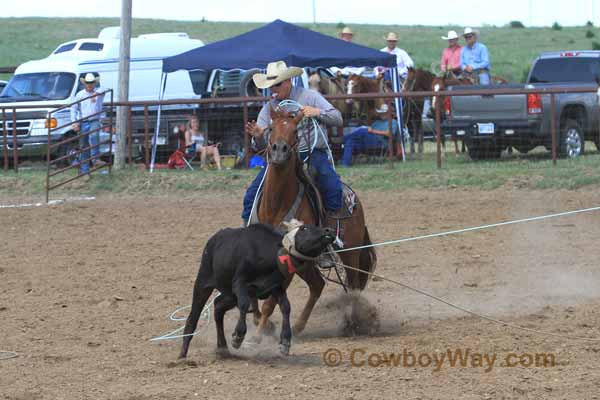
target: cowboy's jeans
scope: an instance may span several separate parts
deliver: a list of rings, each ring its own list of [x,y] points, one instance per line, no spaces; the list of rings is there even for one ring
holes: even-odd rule
[[[100,131],[99,133],[100,125],[100,121],[96,120],[92,121],[82,122],[80,133],[84,134],[91,131],[96,131],[94,132],[80,137],[79,148],[82,149],[92,146],[92,148],[81,151],[79,158],[80,162],[80,174],[88,173],[90,169],[90,160],[82,162],[83,160],[87,160],[91,156],[94,162],[98,159],[99,151],[99,141]]]
[[[266,167],[261,167],[258,173],[248,188],[245,194],[243,201],[243,211],[241,217],[246,221],[248,221],[250,216],[254,200],[259,190],[260,184],[262,181],[266,171]]]
[[[344,150],[342,158],[342,164],[345,166],[351,166],[352,162],[352,158],[354,150],[363,151],[370,149],[380,149],[387,148],[388,146],[387,138],[375,134],[369,133],[367,127],[363,126],[354,130],[348,135],[344,136]]]
[[[324,206],[326,210],[331,211],[339,210],[342,206],[342,188],[340,179],[328,159],[328,156],[325,150],[316,149],[312,153],[308,162],[309,168],[315,169],[317,173],[315,183],[323,199]],[[245,220],[249,219],[253,203],[266,170],[266,168],[261,168],[259,172],[247,190],[243,200],[243,211],[241,217]]]

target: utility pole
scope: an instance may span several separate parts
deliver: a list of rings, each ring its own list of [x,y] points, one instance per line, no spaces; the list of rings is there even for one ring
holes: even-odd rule
[[[315,1],[317,0],[313,0],[312,2],[313,14],[313,25],[316,26],[316,8]]]
[[[131,26],[132,22],[132,0],[121,0],[120,40],[119,59],[119,75],[118,102],[124,102],[128,101],[129,85],[130,59]],[[128,129],[132,129],[128,125],[128,107],[124,106],[119,106],[117,110],[116,143],[114,165],[115,169],[124,169],[126,158],[126,141]]]

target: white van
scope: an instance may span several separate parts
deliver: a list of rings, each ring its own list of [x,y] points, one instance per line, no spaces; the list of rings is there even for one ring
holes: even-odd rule
[[[64,105],[72,103],[77,92],[83,88],[79,78],[90,71],[100,77],[100,89],[114,89],[114,102],[118,99],[119,39],[120,27],[110,27],[102,30],[97,38],[79,39],[61,44],[45,59],[26,62],[18,67],[5,88],[0,94],[0,107],[5,108],[7,116],[7,132],[11,136],[8,147],[12,150],[12,106],[36,106],[35,108],[17,109],[17,144],[20,155],[26,156],[46,154],[48,130],[46,126],[47,112],[57,108],[50,105]],[[186,33],[157,33],[141,35],[131,40],[129,101],[158,100],[162,71],[162,59],[205,45],[202,41],[189,38]],[[187,71],[179,71],[169,75],[163,99],[186,98],[194,99],[201,97],[194,92],[193,75]],[[140,122],[139,109],[138,116],[132,127],[136,143],[143,142],[143,118]],[[70,123],[70,113],[68,108],[54,114],[56,127]],[[72,133],[69,125],[51,135],[52,143],[60,140]],[[179,113],[178,120],[191,106],[166,107],[165,118],[169,118],[169,112]],[[159,144],[167,143],[166,129],[159,137]],[[60,155],[70,149],[64,148],[53,152]],[[155,114],[150,125],[151,131],[156,121]],[[105,106],[111,98],[105,97]],[[0,121],[0,134],[2,126]]]

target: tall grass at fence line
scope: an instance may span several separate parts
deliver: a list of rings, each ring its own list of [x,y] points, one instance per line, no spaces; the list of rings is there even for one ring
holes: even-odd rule
[[[386,163],[374,165],[359,165],[348,168],[338,168],[338,172],[343,180],[359,191],[369,190],[400,191],[407,188],[418,189],[461,189],[492,190],[506,185],[518,189],[575,189],[600,185],[600,154],[588,150],[585,156],[572,160],[559,160],[555,167],[548,153],[542,152],[522,156],[516,155],[510,156],[504,155],[502,160],[473,162],[465,155],[456,155],[451,151],[446,152],[442,169],[436,168],[435,153],[426,153],[421,160],[414,159],[405,163],[395,162],[393,169]],[[57,198],[73,193],[80,195],[113,195],[178,196],[193,195],[198,192],[211,193],[228,193],[235,196],[241,196],[256,174],[257,170],[192,171],[178,170],[157,170],[152,174],[138,168],[128,168],[108,175],[94,174],[92,180],[75,188],[68,186],[53,191],[50,198]],[[45,189],[45,169],[22,170],[17,175],[12,171],[0,171],[0,199],[4,198],[42,196]]]
[[[0,66],[14,66],[30,60],[44,58],[61,43],[83,37],[95,38],[103,27],[120,25],[118,18],[0,18]],[[493,74],[505,76],[512,81],[521,81],[523,66],[528,66],[541,51],[572,49],[584,50],[592,48],[592,40],[584,36],[589,27],[565,27],[561,30],[554,30],[550,27],[514,29],[507,25],[503,27],[487,26],[479,28],[481,33],[480,40],[489,47]],[[398,46],[408,51],[418,66],[430,66],[433,61],[439,63],[441,52],[446,43],[441,37],[450,29],[461,31],[463,26],[414,26],[350,24],[356,43],[378,49],[385,46],[384,35],[391,30],[399,35]],[[132,32],[134,36],[144,33],[167,32],[186,32],[193,38],[200,39],[207,43],[229,38],[263,25],[263,23],[182,21],[175,21],[144,19],[133,19]],[[335,23],[318,24],[316,28],[311,24],[299,24],[322,33],[337,37],[339,29]],[[0,74],[0,79],[7,79],[10,75]]]

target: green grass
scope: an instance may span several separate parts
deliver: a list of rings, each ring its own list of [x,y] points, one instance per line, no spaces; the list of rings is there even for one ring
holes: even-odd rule
[[[348,168],[337,168],[341,178],[355,189],[361,191],[400,191],[407,188],[440,190],[447,189],[464,189],[491,190],[503,187],[540,190],[561,189],[573,190],[587,186],[596,186],[600,184],[600,155],[592,151],[576,160],[559,160],[555,167],[547,153],[540,153],[534,157],[506,156],[501,161],[489,162],[471,162],[465,154],[457,156],[449,152],[444,159],[442,169],[437,168],[434,154],[427,152],[422,160],[412,159],[405,163],[396,162],[392,168],[386,160],[377,165],[359,165]],[[142,195],[146,196],[183,195],[207,191],[238,194],[248,186],[257,172],[252,170],[192,171],[156,170],[153,175],[138,168],[129,168],[107,175],[95,174],[91,181],[79,188],[60,188],[52,192],[51,198],[55,198],[75,193],[89,195]],[[22,169],[17,173],[0,170],[0,197],[43,197],[45,185],[45,172],[41,164],[30,169]]]
[[[584,26],[580,27],[564,27],[560,30],[554,30],[550,27],[516,29],[508,27],[485,26],[480,28],[482,41],[490,49],[493,74],[502,75],[513,81],[521,81],[536,55],[543,51],[570,49],[592,49],[592,39],[585,36],[588,31],[596,33],[598,29]],[[44,58],[61,43],[78,38],[87,37],[96,37],[103,27],[120,25],[118,18],[0,18],[0,66],[15,66],[29,60]],[[418,66],[429,68],[432,62],[439,62],[441,51],[446,43],[440,37],[450,29],[461,31],[462,27],[454,25],[444,26],[412,26],[351,24],[355,42],[367,46],[378,49],[385,45],[383,35],[391,30],[399,34],[399,46],[408,51]],[[263,25],[262,23],[224,22],[176,21],[141,19],[134,19],[132,29],[134,36],[144,33],[185,31],[193,38],[200,39],[207,43],[232,37]],[[315,27],[311,24],[299,24],[303,26],[336,37],[338,32],[337,24],[319,24]],[[0,79],[7,79],[8,75],[0,75]]]

